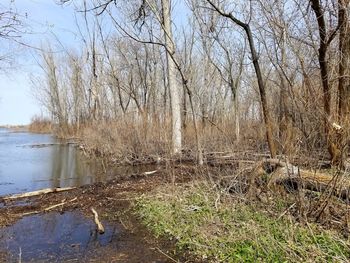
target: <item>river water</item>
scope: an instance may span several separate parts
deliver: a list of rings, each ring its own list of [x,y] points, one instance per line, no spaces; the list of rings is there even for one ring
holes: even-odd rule
[[[154,166],[119,166],[108,169],[105,173],[97,172],[103,170],[102,163],[95,160],[88,160],[74,145],[59,141],[51,135],[45,134],[36,134],[25,132],[13,132],[8,129],[0,128],[0,196],[17,193],[32,191],[45,188],[67,187],[80,186],[97,182],[102,182],[113,178],[127,176],[140,173],[154,169]]]
[[[51,135],[20,132],[12,132],[7,129],[0,129],[0,196],[10,194],[36,190],[49,187],[56,187],[79,186],[104,180],[103,175],[96,173],[95,170],[96,165],[86,160],[80,151],[77,150],[73,145],[61,144]]]
[[[144,254],[150,254],[152,259],[158,259],[159,255],[144,246],[143,240],[119,224],[102,221],[106,231],[103,235],[98,234],[92,218],[87,218],[78,211],[66,211],[62,214],[55,212],[46,213],[24,217],[11,226],[0,228],[0,261],[6,258],[6,262],[86,262],[91,261],[91,257],[101,256],[100,258],[112,251],[126,259],[118,262],[143,262]],[[12,132],[7,129],[0,129],[0,196],[17,193],[36,190],[49,187],[58,187],[79,186],[118,177],[146,171],[150,167],[117,167],[104,173],[97,173],[97,170],[101,170],[101,164],[96,161],[88,161],[77,148],[72,145],[61,143],[51,135],[34,134],[23,132]],[[152,260],[148,262],[166,262],[163,257],[162,261]],[[136,248],[142,252],[134,253]],[[106,262],[98,260],[92,262]]]

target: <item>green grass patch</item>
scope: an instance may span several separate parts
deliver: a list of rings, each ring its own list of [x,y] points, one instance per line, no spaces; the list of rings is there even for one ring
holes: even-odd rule
[[[226,199],[223,195],[204,184],[188,187],[178,187],[169,192],[167,188],[157,189],[156,195],[144,196],[136,202],[135,211],[141,218],[144,224],[151,229],[156,236],[164,236],[175,240],[178,248],[188,250],[200,258],[206,258],[210,261],[220,262],[350,262],[350,249],[349,242],[341,238],[335,233],[320,228],[315,225],[309,224],[305,226],[297,223],[290,219],[278,219],[260,207],[236,202],[231,197]],[[278,206],[278,210],[283,209]]]

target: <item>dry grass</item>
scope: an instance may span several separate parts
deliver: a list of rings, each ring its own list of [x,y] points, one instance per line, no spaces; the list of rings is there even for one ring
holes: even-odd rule
[[[105,158],[113,163],[135,164],[140,163],[152,163],[168,159],[175,159],[171,154],[171,121],[170,117],[162,120],[138,116],[134,117],[127,116],[113,121],[94,121],[78,124],[80,125],[69,125],[53,126],[48,120],[36,117],[30,126],[30,131],[37,132],[48,132],[52,131],[58,138],[79,138],[85,150],[89,155]],[[214,152],[227,153],[238,152],[242,153],[247,151],[261,153],[267,153],[268,149],[265,137],[265,132],[262,123],[258,122],[241,123],[241,134],[239,140],[236,138],[233,120],[229,119],[222,119],[215,121],[216,122],[206,119],[198,123],[199,136],[201,146],[204,156]],[[189,119],[182,130],[183,153],[180,159],[192,161],[196,160],[197,152],[197,147],[195,130],[192,123]],[[291,160],[298,158],[305,161],[305,158],[300,158],[300,153],[306,156],[310,157],[309,151],[305,151],[305,146],[300,143],[300,134],[295,133],[293,140],[289,145],[293,145],[293,149],[289,151],[289,156]],[[321,152],[319,148],[315,152]]]
[[[30,132],[37,133],[52,133],[53,129],[53,125],[51,120],[47,118],[40,116],[34,116],[33,118],[32,116],[31,122],[28,127],[28,131]]]
[[[92,123],[81,126],[75,136],[79,137],[84,145],[85,151],[91,155],[106,158],[113,162],[134,164],[141,163],[155,162],[174,158],[171,154],[171,126],[170,119],[162,122],[145,119],[141,119],[135,120],[126,118],[111,122],[106,122]],[[240,142],[236,140],[232,123],[228,121],[223,121],[218,124],[208,122],[199,124],[201,148],[204,154],[214,152],[222,152],[243,151],[247,149],[256,149],[257,151],[266,150],[266,146],[263,138],[254,139],[255,128],[253,133],[245,133]],[[188,123],[183,130],[183,152],[181,160],[186,161],[192,161],[196,159],[197,146],[195,130],[192,123]]]
[[[138,163],[143,163],[155,161],[161,158],[165,158],[169,153],[171,148],[170,139],[170,132],[168,123],[162,124],[143,121],[140,122],[127,120],[120,120],[120,121],[100,123],[96,125],[93,124],[85,126],[80,132],[79,136],[82,140],[86,151],[93,155],[106,158],[115,162],[120,162],[133,164]]]

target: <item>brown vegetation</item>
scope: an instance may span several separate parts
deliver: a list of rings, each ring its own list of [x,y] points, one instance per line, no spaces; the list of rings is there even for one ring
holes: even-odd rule
[[[34,116],[33,118],[32,116],[31,122],[28,126],[28,130],[29,132],[38,133],[52,133],[53,131],[53,126],[52,122],[49,118],[45,118],[41,116]]]
[[[152,1],[127,8],[111,6],[109,0],[99,6],[84,6],[89,12],[84,13],[86,31],[79,31],[83,40],[81,52],[69,50],[63,54],[57,54],[50,48],[41,52],[41,65],[43,72],[36,81],[44,85],[35,87],[36,96],[50,114],[55,133],[60,137],[81,137],[88,151],[95,151],[102,155],[113,155],[119,161],[129,162],[162,158],[187,158],[186,153],[197,163],[203,163],[203,156],[213,151],[254,150],[258,152],[269,152],[271,157],[283,155],[292,160],[299,155],[299,159],[320,152],[335,165],[345,169],[349,140],[347,130],[348,113],[346,100],[348,49],[346,33],[348,29],[348,1],[342,1],[332,6],[326,5],[317,0],[302,4],[286,0],[275,6],[268,1],[262,0],[250,4],[253,8],[240,5],[230,14],[230,3],[217,4],[213,1],[193,0],[189,2],[192,18],[187,31],[182,32],[180,40],[172,41],[171,14],[168,9],[168,1],[164,0],[159,3]],[[105,34],[99,16],[105,16],[116,29],[115,34]],[[45,130],[50,128],[49,121],[34,119],[31,130]],[[135,16],[135,29],[118,19]],[[146,31],[144,26],[160,26],[162,30]],[[119,12],[118,18],[112,15],[115,9]],[[291,21],[301,22],[296,28]],[[241,17],[251,17],[247,21]]]

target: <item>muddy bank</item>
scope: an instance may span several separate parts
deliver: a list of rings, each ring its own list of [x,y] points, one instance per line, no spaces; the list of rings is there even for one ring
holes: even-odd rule
[[[0,261],[18,262],[20,258],[24,262],[172,262],[176,260],[187,261],[176,256],[173,244],[163,240],[157,240],[151,236],[145,228],[141,226],[131,210],[131,204],[135,198],[159,185],[172,180],[170,176],[162,168],[151,175],[137,174],[121,179],[115,179],[105,183],[98,183],[78,188],[67,192],[48,194],[36,197],[10,201],[1,200],[0,215]],[[106,230],[104,235],[98,234],[93,220],[92,207],[97,211]],[[188,181],[190,172],[185,168],[177,170],[177,181]],[[47,208],[61,203],[65,203],[47,212],[42,212]]]

